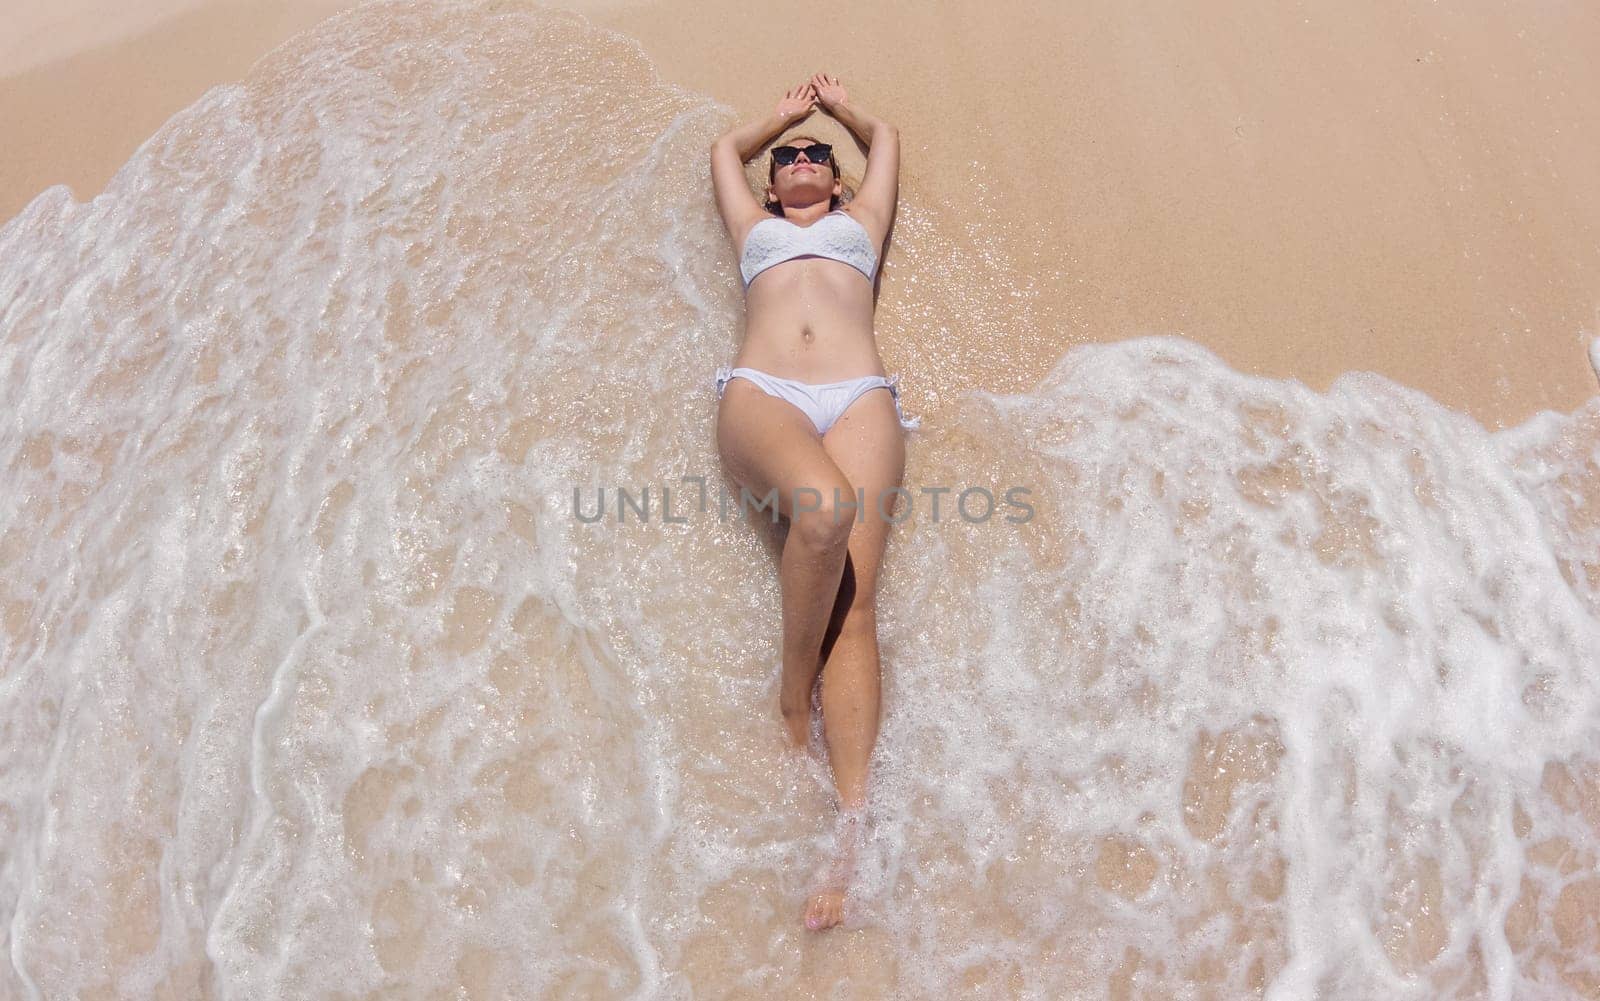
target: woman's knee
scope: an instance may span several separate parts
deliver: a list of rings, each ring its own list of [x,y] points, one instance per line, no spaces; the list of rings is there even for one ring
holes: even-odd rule
[[[846,547],[857,513],[853,504],[853,493],[846,487],[822,489],[801,487],[795,491],[791,531],[798,533],[803,543],[819,551],[832,551]]]

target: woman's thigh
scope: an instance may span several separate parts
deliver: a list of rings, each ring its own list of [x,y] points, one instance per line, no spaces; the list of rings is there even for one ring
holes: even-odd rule
[[[905,462],[905,436],[890,391],[876,388],[860,397],[822,438],[822,447],[838,469],[865,500],[861,519],[853,527],[848,546],[855,577],[855,603],[871,602],[875,598],[876,579],[893,517],[904,518],[910,502],[893,491],[902,484]]]
[[[754,503],[763,503],[769,492],[776,491],[781,515],[793,521],[796,491],[801,488],[816,490],[821,500],[829,500],[836,487],[846,497],[850,482],[826,451],[810,419],[790,403],[769,395],[746,380],[736,378],[728,381],[718,407],[716,434],[719,452],[724,468],[737,484],[750,492]],[[802,494],[801,502],[809,507],[812,497]]]

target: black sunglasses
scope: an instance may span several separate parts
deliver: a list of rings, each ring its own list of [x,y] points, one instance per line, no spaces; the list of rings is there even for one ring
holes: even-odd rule
[[[813,164],[821,165],[829,162],[831,158],[832,148],[830,144],[822,143],[814,143],[803,147],[787,146],[774,147],[771,151],[771,155],[775,163],[780,166],[788,166],[796,162],[799,153],[804,152],[809,162]]]

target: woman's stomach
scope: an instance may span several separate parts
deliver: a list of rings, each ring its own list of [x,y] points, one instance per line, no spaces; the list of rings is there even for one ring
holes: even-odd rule
[[[745,334],[734,364],[761,369],[777,376],[811,382],[827,382],[884,372],[874,336],[872,287],[853,267],[829,260],[809,259],[782,263],[759,276],[746,293]]]
[[[775,376],[813,383],[832,382],[867,375],[884,374],[884,367],[878,354],[872,329],[841,328],[823,324],[772,324],[748,331],[734,362],[734,366],[756,368]]]

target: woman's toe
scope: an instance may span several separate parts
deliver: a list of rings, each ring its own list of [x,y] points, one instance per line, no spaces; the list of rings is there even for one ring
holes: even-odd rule
[[[813,896],[809,899],[805,914],[805,924],[808,930],[819,931],[834,927],[843,921],[843,899],[841,894],[831,893],[821,893]]]

